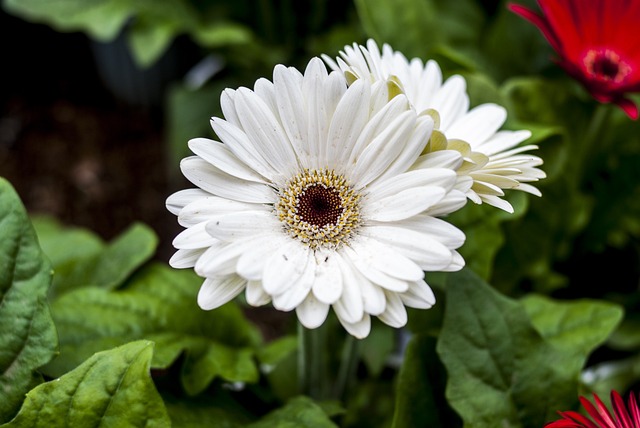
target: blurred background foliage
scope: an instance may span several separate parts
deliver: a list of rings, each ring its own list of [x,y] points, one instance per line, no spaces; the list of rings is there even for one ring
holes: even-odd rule
[[[177,227],[174,217],[164,211],[164,198],[187,184],[178,170],[179,159],[189,154],[185,143],[196,136],[214,137],[207,118],[220,115],[219,94],[225,87],[252,86],[257,77],[270,77],[277,62],[303,69],[310,58],[324,53],[334,57],[344,45],[372,38],[403,52],[407,57],[436,58],[446,76],[459,73],[466,78],[472,106],[493,101],[509,109],[506,129],[531,129],[548,177],[539,183],[542,199],[512,191],[508,196],[516,214],[471,204],[449,218],[468,235],[462,253],[477,278],[460,281],[486,281],[509,302],[487,292],[477,298],[528,314],[534,329],[543,338],[528,342],[533,349],[553,334],[543,321],[560,312],[580,327],[576,357],[565,364],[582,373],[580,389],[607,395],[610,388],[627,391],[640,385],[640,126],[612,106],[598,104],[552,62],[553,52],[536,28],[506,10],[506,1],[492,0],[165,0],[2,0],[2,44],[6,48],[0,126],[0,174],[13,183],[31,213],[48,215],[34,220],[41,244],[59,273],[50,292],[54,320],[60,323],[61,349],[83,351],[46,368],[57,376],[98,350],[139,339],[169,340],[150,316],[145,335],[111,331],[97,322],[92,333],[98,340],[85,344],[71,328],[64,302],[109,303],[115,312],[126,309],[126,294],[145,293],[145,278],[171,274],[156,266],[133,273],[151,258],[166,262]],[[446,340],[436,346],[435,337],[456,323],[445,311],[448,275],[427,274],[441,304],[429,311],[411,311],[408,329],[415,335],[403,366],[398,359],[405,340],[377,324],[362,346],[366,357],[357,372],[363,380],[340,408],[322,407],[329,415],[341,414],[344,426],[414,426],[415,421],[435,423],[413,413],[409,398],[427,394],[436,405],[435,420],[457,426],[464,411],[453,412],[445,400],[441,357],[448,355]],[[211,380],[255,382],[255,360],[270,366],[267,383],[252,384],[240,394],[260,414],[294,396],[295,380],[286,377],[295,361],[290,319],[268,311],[247,311],[267,340],[263,344],[249,326],[241,325],[247,339],[238,345],[218,331],[175,346],[150,360],[159,384],[172,376],[174,358],[186,349],[197,349],[194,359],[183,362],[180,378],[190,396],[207,388]],[[216,411],[229,417],[229,427],[246,422],[242,408],[225,404],[239,399],[227,390],[215,392]],[[204,375],[202,363],[214,353],[203,344],[208,340],[223,343],[228,352],[222,357],[236,364]],[[172,418],[185,418],[190,405],[173,387],[162,392]],[[561,300],[594,299],[600,302],[583,310],[546,304],[540,295]],[[393,397],[398,371],[400,384],[415,395]],[[415,370],[421,370],[431,383],[414,382]],[[293,411],[316,404],[294,401]],[[619,318],[613,307],[624,309],[624,318],[616,329]],[[202,406],[203,418],[218,417]],[[585,316],[598,308],[609,315]],[[69,230],[57,221],[86,228]],[[107,292],[121,288],[128,290],[112,296]],[[517,2],[536,8],[534,0]],[[86,291],[76,289],[89,285],[99,288]],[[119,252],[118,245],[137,251]]]

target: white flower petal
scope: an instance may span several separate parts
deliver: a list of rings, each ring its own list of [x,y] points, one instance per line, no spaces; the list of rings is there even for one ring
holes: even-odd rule
[[[451,169],[439,168],[430,168],[426,169],[421,169],[405,172],[375,183],[371,185],[367,188],[370,199],[377,200],[392,196],[406,189],[429,186],[436,186],[449,190],[455,185],[457,177],[455,172]]]
[[[460,191],[453,190],[437,203],[425,210],[424,214],[435,217],[443,216],[457,211],[466,205],[467,201],[466,194]],[[469,179],[470,185],[472,182],[469,177],[464,177]]]
[[[387,300],[386,308],[384,312],[378,316],[381,321],[390,326],[396,328],[403,327],[407,322],[408,318],[406,310],[400,297],[394,293],[385,292]]]
[[[308,165],[311,153],[308,144],[308,136],[307,111],[302,92],[301,86],[296,80],[291,78],[291,72],[283,66],[277,65],[274,70],[274,82],[275,96],[277,107],[282,123],[283,128],[296,153],[297,157],[303,165]],[[316,61],[321,61],[316,58]]]
[[[399,155],[385,171],[383,174],[376,179],[376,183],[391,177],[395,176],[408,170],[417,160],[429,140],[434,126],[433,119],[428,116],[421,116],[417,118],[416,128],[407,143],[405,147]]]
[[[309,100],[306,111],[307,115],[306,119],[307,127],[306,138],[304,142],[304,146],[306,151],[306,159],[301,160],[302,166],[308,168],[317,169],[326,165],[324,158],[326,137],[329,125],[328,112],[325,105],[325,82],[327,82],[327,70],[320,61],[311,61],[308,65],[305,71],[302,84],[302,92],[305,99]],[[346,85],[343,81],[343,87],[346,91]]]
[[[522,183],[520,183],[517,188],[517,189],[534,195],[539,197],[543,194],[536,188],[530,185]]]
[[[189,140],[188,144],[191,151],[217,168],[233,176],[244,180],[257,182],[267,184],[264,178],[258,174],[251,168],[239,160],[237,156],[230,151],[224,144],[216,141],[204,138],[196,138]]]
[[[498,132],[487,141],[475,150],[481,151],[484,154],[490,156],[500,154],[500,153],[517,145],[531,136],[531,132],[527,130],[522,130],[518,131],[502,131]],[[528,150],[538,147],[533,146],[529,146]]]
[[[228,121],[217,118],[211,118],[211,124],[212,128],[221,140],[235,155],[259,174],[272,181],[280,174],[265,159],[261,153],[257,151],[245,133],[235,125]]]
[[[461,270],[465,265],[465,263],[464,259],[456,250],[452,251],[452,261],[450,265],[446,268],[441,271],[445,272],[452,272]]]
[[[469,106],[469,99],[466,93],[466,82],[460,75],[455,75],[446,80],[434,98],[430,108],[437,110],[440,116],[440,129],[446,131],[451,124],[461,115],[467,111]]]
[[[462,163],[463,159],[461,153],[455,150],[438,150],[440,151],[431,152],[419,157],[413,165],[411,169],[445,168],[456,170]]]
[[[369,120],[361,131],[354,145],[348,153],[348,159],[345,165],[350,166],[354,165],[361,156],[364,150],[371,145],[372,141],[387,129],[394,124],[399,115],[407,112],[410,108],[408,103],[406,97],[395,97],[389,101],[386,95],[377,90],[375,96],[383,99],[377,100],[381,107]],[[377,87],[386,86],[386,84],[382,85],[378,84]],[[344,162],[343,158],[340,162]]]
[[[365,233],[375,239],[394,248],[400,253],[414,261],[422,270],[429,271],[436,271],[446,267],[451,263],[451,250],[437,240],[427,234],[418,232],[407,228],[390,226],[372,226],[367,228]]]
[[[363,302],[363,308],[366,313],[376,316],[385,311],[386,304],[386,297],[383,288],[369,281],[362,281],[359,283]]]
[[[182,160],[181,165],[181,169],[186,178],[194,184],[215,195],[234,200],[243,202],[258,203],[273,203],[275,200],[275,195],[272,189],[264,184],[247,181],[231,176],[215,167],[204,160],[197,157],[190,157]]]
[[[219,241],[211,236],[205,231],[206,222],[202,222],[186,229],[175,237],[172,243],[175,248],[188,250],[191,249],[200,249],[210,246]]]
[[[186,205],[180,212],[178,216],[178,222],[185,227],[190,227],[196,224],[208,221],[214,216],[227,213],[234,213],[246,211],[265,210],[270,210],[271,208],[265,205],[240,202],[207,194],[207,196],[203,196]]]
[[[249,280],[246,287],[245,296],[247,303],[252,306],[257,307],[267,304],[271,301],[271,296],[266,293],[263,288],[261,281],[255,281]]]
[[[341,324],[349,334],[359,339],[364,339],[369,335],[371,327],[371,322],[369,314],[364,314],[362,318],[356,322],[349,322],[338,316],[338,318]]]
[[[309,294],[303,302],[296,307],[296,314],[301,324],[308,329],[314,329],[323,324],[327,317],[329,309],[329,305],[316,299],[313,294]]]
[[[451,126],[446,129],[446,136],[450,139],[460,139],[467,142],[474,148],[490,138],[502,126],[506,119],[507,115],[506,110],[502,107],[495,104],[488,103],[475,107],[463,116],[457,119]]]
[[[241,87],[236,94],[235,104],[242,127],[253,146],[271,166],[283,176],[292,176],[297,169],[298,163],[292,146],[280,124],[278,119],[261,98],[251,91]]]
[[[206,248],[197,248],[195,249],[180,249],[176,251],[169,261],[169,265],[175,268],[190,268],[194,267],[199,257],[205,252]]]
[[[415,281],[423,278],[424,274],[421,268],[412,260],[398,252],[395,248],[384,245],[375,239],[364,236],[360,236],[352,241],[350,247],[344,250],[352,259],[356,259],[372,269],[378,270],[392,277],[406,281]]]
[[[254,245],[253,239],[245,239],[227,243],[218,241],[215,245],[211,245],[206,251],[198,260],[195,266],[195,271],[199,276],[208,277],[230,274],[236,272],[236,265],[239,257],[250,248]]]
[[[404,227],[427,235],[441,243],[448,248],[452,249],[461,247],[465,241],[465,234],[455,226],[441,219],[425,214],[420,214],[416,216],[396,223],[395,222],[394,226]]]
[[[273,305],[276,309],[287,312],[292,310],[306,299],[307,296],[312,294],[311,291],[314,283],[316,266],[315,261],[312,255],[309,256],[307,265],[299,279],[295,282],[297,283],[282,293],[272,296]]]
[[[418,281],[411,284],[407,292],[400,295],[400,297],[405,306],[420,309],[429,309],[434,305],[436,301],[434,293],[425,281]]]
[[[352,150],[366,123],[369,116],[370,85],[360,81],[350,86],[346,91],[336,107],[328,132],[326,143],[326,151],[325,160],[329,165],[340,164],[344,159]]]
[[[197,189],[187,189],[176,192],[167,198],[166,202],[166,206],[168,210],[174,215],[178,215],[183,208],[187,205],[201,198],[206,197],[211,195],[207,192],[199,188]]]
[[[256,80],[254,86],[254,90],[255,94],[259,96],[265,103],[270,111],[274,112],[278,111],[275,86],[272,82],[265,78],[260,78]]]
[[[262,280],[264,268],[269,257],[281,246],[286,243],[284,236],[279,236],[275,234],[265,234],[265,235],[254,237],[252,246],[245,249],[238,259],[236,269],[239,275],[249,280]]]
[[[359,284],[364,281],[368,281],[346,258],[336,258],[336,262],[340,265],[340,269],[343,277],[343,292],[340,298],[333,306],[337,316],[346,322],[355,323],[362,319],[364,313],[363,302]]]
[[[446,190],[440,187],[430,186],[407,189],[400,192],[394,195],[377,200],[369,201],[366,210],[367,217],[372,220],[389,222],[405,219],[424,211],[440,201],[447,194]]]
[[[313,286],[313,294],[318,301],[328,304],[334,304],[340,297],[343,290],[343,279],[340,270],[340,266],[335,259],[341,256],[333,251],[317,251],[315,256],[317,264],[315,272],[316,276]]]
[[[285,243],[274,251],[267,260],[265,266],[263,273],[263,285],[266,292],[273,296],[284,293],[298,281],[302,276],[307,268],[310,261],[313,257],[310,250],[297,241],[291,240],[287,240]]]
[[[399,116],[362,151],[356,162],[351,174],[355,187],[360,188],[365,186],[380,176],[397,158],[400,154],[405,149],[407,141],[415,128],[416,122],[416,116],[414,111],[406,111]]]
[[[481,195],[483,202],[503,210],[509,213],[513,213],[514,209],[512,205],[508,202],[502,199],[497,196],[491,195]]]
[[[243,290],[246,285],[246,281],[236,275],[229,275],[220,277],[206,278],[198,293],[197,300],[199,306],[205,310],[211,310],[219,307],[230,301],[238,295]]]
[[[242,211],[233,213],[223,213],[219,215],[211,216],[206,226],[206,231],[213,237],[225,241],[232,241],[241,238],[245,238],[279,230],[281,226],[281,224],[272,212],[264,211]]]

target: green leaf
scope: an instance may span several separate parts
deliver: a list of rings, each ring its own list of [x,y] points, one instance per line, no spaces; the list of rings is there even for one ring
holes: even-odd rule
[[[467,269],[450,276],[447,282],[446,306],[443,326],[437,346],[437,351],[449,374],[446,394],[448,401],[469,427],[539,427],[555,417],[555,412],[559,409],[571,408],[577,394],[577,380],[579,375],[574,356],[566,353],[545,341],[532,326],[523,305],[498,293]]]
[[[395,408],[392,428],[433,427],[450,426],[444,422],[440,415],[444,416],[446,403],[440,402],[436,397],[440,398],[440,392],[444,387],[441,365],[435,353],[436,340],[426,335],[420,334],[413,336],[407,347],[403,363],[398,376]]]
[[[475,46],[484,22],[484,15],[477,2],[470,0],[461,0],[454,2],[443,0],[356,0],[356,4],[359,16],[366,33],[381,43],[388,43],[396,50],[403,52],[408,58],[415,57],[426,58],[439,51],[446,51],[450,60],[462,52],[473,55],[468,46]],[[455,48],[458,53],[453,53]]]
[[[152,257],[156,250],[158,242],[155,232],[147,226],[140,223],[135,223],[110,243],[106,244],[92,232],[79,228],[65,227],[54,219],[43,217],[34,217],[34,225],[45,252],[52,262],[55,273],[49,297],[56,297],[77,288],[88,286],[96,286],[108,289],[118,288],[137,269]]]
[[[171,423],[161,398],[157,391],[149,374],[150,363],[153,352],[153,343],[148,341],[136,341],[115,349],[95,354],[76,369],[60,378],[41,385],[29,392],[22,408],[14,420],[2,427],[7,428],[30,427],[34,428],[81,427],[170,427]]]
[[[202,25],[192,30],[193,38],[202,46],[210,48],[214,48],[234,44],[242,44],[251,42],[253,35],[249,28],[239,24],[228,22],[216,22],[209,25]]]
[[[257,422],[247,425],[247,428],[269,428],[273,427],[284,428],[336,428],[337,426],[325,413],[321,407],[310,399],[306,397],[296,397],[288,402],[285,406],[270,413]]]
[[[580,370],[586,361],[586,356],[609,337],[622,319],[624,311],[620,306],[607,302],[584,299],[564,302],[556,301],[542,295],[527,295],[521,301],[534,327],[546,341],[566,353],[575,354],[577,370]]]
[[[89,271],[85,273],[87,278],[90,278],[89,284],[108,289],[113,289],[120,285],[138,268],[151,258],[155,252],[158,242],[158,237],[152,229],[142,223],[135,223],[109,244],[99,256]]]
[[[270,391],[278,398],[283,401],[298,394],[300,386],[298,380],[298,351],[298,340],[297,336],[284,336],[271,342],[259,349],[257,356],[260,362],[261,370],[264,374],[268,382]]]
[[[104,244],[101,238],[91,231],[82,228],[74,227],[65,227],[57,219],[47,216],[38,215],[30,217],[42,249],[52,263],[55,272],[54,281],[54,286],[57,281],[67,282],[66,278],[73,275],[72,270],[78,260],[96,257],[104,249]]]
[[[53,2],[45,0],[4,0],[3,7],[9,12],[30,21],[44,23],[51,26],[58,31],[86,31],[90,36],[102,41],[108,41],[114,39],[119,33],[126,22],[133,14],[133,8],[122,0],[99,0],[90,2],[79,0],[58,0]]]
[[[3,329],[0,333],[0,392],[0,423],[11,419],[18,410],[24,398],[24,394],[42,381],[36,370],[54,357],[58,339],[46,300],[47,291],[51,283],[52,271],[50,264],[42,252],[24,207],[12,186],[5,180],[0,177],[0,325]]]
[[[237,428],[244,427],[246,423],[251,421],[250,415],[238,402],[233,399],[229,392],[224,389],[220,388],[206,394],[202,394],[196,397],[177,397],[163,392],[163,399],[167,410],[171,419],[172,426],[178,428],[198,428],[205,427],[228,428]]]
[[[290,354],[297,352],[298,342],[298,338],[295,336],[285,336],[274,340],[263,347],[259,350],[257,356],[260,361],[261,365],[265,366],[265,370],[267,372]]]
[[[141,67],[149,67],[159,59],[164,54],[179,31],[179,30],[174,22],[153,21],[147,17],[142,16],[133,23],[128,34],[128,44],[134,59]]]
[[[153,368],[167,368],[185,351],[186,355],[182,369],[182,383],[189,394],[198,394],[216,377],[233,382],[255,382],[259,376],[253,357],[255,347],[260,340],[258,331],[245,319],[236,304],[230,303],[209,313],[197,307],[196,296],[202,280],[190,270],[180,271],[158,264],[152,264],[137,273],[124,290],[113,292],[96,288],[83,288],[67,294],[54,302],[52,309],[60,337],[60,356],[46,367],[46,372],[52,376],[58,376],[74,367],[95,352],[134,340],[145,339],[155,341],[156,347],[152,363]]]

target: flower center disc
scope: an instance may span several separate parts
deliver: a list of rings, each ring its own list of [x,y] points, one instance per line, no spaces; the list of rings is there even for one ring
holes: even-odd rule
[[[300,240],[313,249],[321,247],[328,248],[336,248],[347,241],[353,234],[359,223],[359,205],[360,195],[349,186],[344,177],[336,174],[331,170],[306,170],[291,179],[280,193],[280,198],[275,207],[276,214],[284,226],[284,230],[291,236]]]
[[[327,225],[336,224],[344,210],[339,193],[335,188],[330,188],[326,187],[321,184],[313,184],[308,186],[298,198],[298,202],[297,207],[300,220],[321,228]]]
[[[588,51],[584,58],[584,63],[589,74],[599,80],[604,81],[609,81],[617,83],[621,83],[631,71],[630,66],[622,60],[620,56],[615,52],[608,49],[601,49],[599,50],[592,50]]]

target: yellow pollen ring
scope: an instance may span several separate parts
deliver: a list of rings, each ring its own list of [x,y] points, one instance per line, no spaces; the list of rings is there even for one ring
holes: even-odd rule
[[[336,248],[348,241],[357,229],[360,220],[359,209],[360,194],[349,185],[344,177],[328,169],[305,169],[290,180],[280,191],[280,198],[275,205],[275,211],[284,228],[285,232],[294,238],[298,239],[313,249],[322,248]]]

